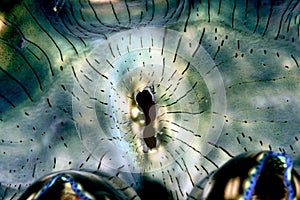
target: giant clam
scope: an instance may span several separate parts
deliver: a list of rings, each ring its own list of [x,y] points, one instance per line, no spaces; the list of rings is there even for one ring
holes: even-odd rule
[[[62,170],[97,171],[112,177],[117,177],[142,195],[150,183],[157,183],[165,188],[170,198],[179,199],[191,198],[191,194],[202,180],[229,160],[243,152],[258,151],[271,151],[288,154],[293,159],[295,172],[299,169],[300,93],[299,48],[300,26],[300,3],[296,0],[283,1],[275,0],[220,1],[130,0],[5,0],[0,3],[0,150],[1,157],[0,172],[0,197],[4,199],[17,199],[34,182],[50,173],[58,173]]]

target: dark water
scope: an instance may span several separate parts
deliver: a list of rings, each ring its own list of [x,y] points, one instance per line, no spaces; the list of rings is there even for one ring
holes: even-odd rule
[[[112,176],[116,175],[137,190],[155,183],[164,187],[177,199],[186,199],[193,187],[211,172],[233,157],[243,152],[269,150],[288,153],[293,160],[295,169],[300,169],[300,99],[300,41],[300,4],[297,0],[283,1],[275,0],[243,1],[219,0],[193,1],[157,0],[149,1],[63,0],[9,1],[0,2],[0,184],[0,198],[15,199],[32,183],[46,174],[66,169],[99,170]],[[145,154],[145,140],[142,133],[145,127],[145,116],[134,97],[135,91],[141,91],[146,87],[153,87],[153,94],[155,103],[156,115],[150,126],[155,130],[155,144]],[[141,194],[147,196],[147,190],[142,190]]]

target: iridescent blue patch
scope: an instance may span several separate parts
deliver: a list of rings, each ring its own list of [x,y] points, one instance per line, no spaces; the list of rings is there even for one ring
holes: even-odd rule
[[[85,200],[91,200],[91,198],[86,195],[80,188],[79,184],[70,176],[64,173],[60,174],[58,174],[54,176],[54,177],[47,181],[46,182],[44,186],[37,194],[34,198],[34,200],[38,200],[40,198],[47,192],[50,187],[59,181],[68,182],[71,186],[72,189],[80,199]]]
[[[290,200],[299,198],[299,176],[293,168],[292,159],[287,154],[268,151],[259,152],[245,153],[235,157],[230,160],[213,173],[206,179],[199,183],[193,190],[190,195],[190,199],[203,199],[207,200],[222,199],[240,199],[244,200],[259,199],[285,199]],[[199,188],[203,188],[200,192]]]
[[[134,199],[138,200],[139,198],[132,188],[126,184],[116,177],[107,177],[106,175],[98,173],[96,174],[88,172],[82,171],[69,170],[51,174],[40,179],[29,187],[20,199],[32,200],[55,199],[71,199],[82,200],[105,199]]]
[[[246,200],[250,200],[253,194],[253,192],[256,186],[260,173],[262,173],[263,169],[266,165],[268,163],[266,163],[268,159],[272,159],[274,160],[279,159],[281,163],[278,163],[281,165],[277,167],[275,162],[272,163],[274,168],[282,169],[283,170],[278,173],[283,173],[283,181],[285,186],[286,186],[288,194],[287,195],[287,199],[289,200],[293,199],[295,193],[291,182],[292,162],[291,158],[286,154],[284,153],[279,153],[268,151],[262,153],[258,155],[257,159],[257,163],[250,171],[248,180],[245,185],[246,185],[243,197]]]

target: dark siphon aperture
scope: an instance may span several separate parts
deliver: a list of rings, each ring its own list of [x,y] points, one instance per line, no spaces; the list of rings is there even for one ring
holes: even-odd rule
[[[157,140],[155,136],[156,132],[155,128],[153,127],[153,123],[156,117],[156,111],[154,97],[152,92],[148,87],[144,88],[142,92],[138,91],[136,93],[135,99],[137,104],[139,105],[143,112],[145,120],[145,126],[143,130],[142,137],[147,147],[151,149],[156,147],[157,145]]]

